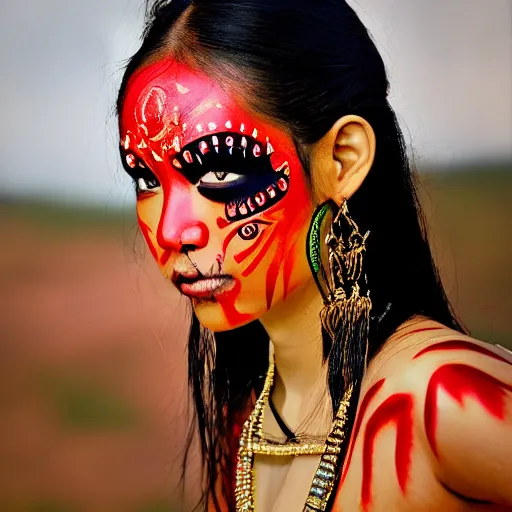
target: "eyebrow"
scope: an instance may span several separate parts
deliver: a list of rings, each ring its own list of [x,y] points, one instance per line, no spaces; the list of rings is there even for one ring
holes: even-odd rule
[[[275,171],[272,165],[270,157],[274,151],[270,142],[263,143],[250,136],[232,132],[220,132],[201,137],[183,147],[181,151],[173,156],[171,162],[172,166],[181,173],[190,181],[195,184],[208,172],[221,172],[241,174],[270,173]]]

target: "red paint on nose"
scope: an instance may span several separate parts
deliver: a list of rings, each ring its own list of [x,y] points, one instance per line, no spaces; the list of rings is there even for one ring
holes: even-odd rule
[[[191,186],[184,178],[177,176],[173,176],[173,183],[169,185],[164,201],[164,205],[158,229],[157,239],[161,248],[167,251],[174,251],[178,252],[182,250],[183,246],[190,246],[191,249],[200,249],[205,247],[209,240],[209,230],[205,223],[200,220],[200,216],[194,211],[192,197]]]
[[[197,222],[196,224],[188,226],[182,231],[179,241],[182,246],[192,246],[195,248],[202,248],[206,246],[209,240],[209,232],[207,226],[202,222]]]

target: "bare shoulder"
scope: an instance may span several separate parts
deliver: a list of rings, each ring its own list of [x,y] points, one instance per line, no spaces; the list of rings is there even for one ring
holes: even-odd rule
[[[420,388],[426,386],[435,372],[446,365],[471,365],[475,370],[490,371],[492,375],[499,374],[505,377],[512,372],[512,352],[502,347],[479,340],[430,319],[422,318],[408,322],[396,331],[386,342],[383,348],[370,363],[365,380],[369,383],[384,378],[397,386],[405,385]]]
[[[413,322],[408,322],[391,337],[369,366],[363,385],[363,400],[378,387],[379,393],[378,403],[383,403],[399,396],[406,409],[415,433],[416,446],[422,449],[431,462],[433,470],[440,482],[460,495],[471,496],[485,502],[512,506],[512,488],[506,483],[512,481],[512,444],[509,439],[512,428],[512,354],[505,349],[476,339],[429,319],[419,319]]]

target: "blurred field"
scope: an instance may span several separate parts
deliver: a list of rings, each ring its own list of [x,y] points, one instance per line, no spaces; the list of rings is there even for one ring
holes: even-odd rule
[[[0,253],[0,439],[0,512],[155,512],[185,509],[177,489],[185,431],[188,422],[185,361],[184,356],[186,303],[165,283],[146,254],[132,212],[72,208],[34,202],[16,203],[4,201],[0,206],[2,249]],[[511,228],[512,166],[424,174],[422,194],[443,278],[458,314],[477,338],[512,346],[512,232]],[[197,475],[192,474],[185,490],[190,494],[196,490]]]

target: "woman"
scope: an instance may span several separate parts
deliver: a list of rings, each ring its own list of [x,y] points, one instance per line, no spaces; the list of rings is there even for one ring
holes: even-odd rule
[[[450,307],[431,256],[424,223],[401,134],[387,98],[389,84],[382,61],[368,33],[351,8],[341,0],[158,0],[150,10],[141,48],[127,65],[118,100],[122,162],[136,185],[139,224],[151,252],[165,277],[190,299],[193,307],[189,345],[189,372],[196,408],[196,428],[200,435],[206,483],[202,507],[211,510],[299,511],[304,510],[504,510],[512,507],[512,376],[510,355],[469,337]]]

